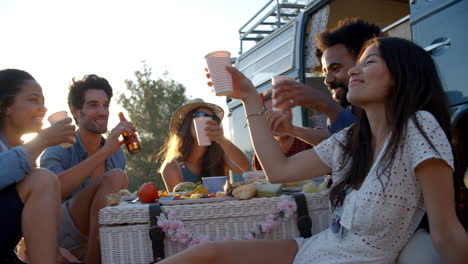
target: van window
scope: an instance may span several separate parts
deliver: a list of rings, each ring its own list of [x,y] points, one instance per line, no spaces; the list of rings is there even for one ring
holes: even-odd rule
[[[295,31],[296,31],[297,21],[284,27],[276,32],[266,41],[262,41],[253,48],[239,57],[238,63],[238,69],[242,72],[257,86],[265,82],[270,81],[271,77],[281,74],[292,69],[294,64]]]

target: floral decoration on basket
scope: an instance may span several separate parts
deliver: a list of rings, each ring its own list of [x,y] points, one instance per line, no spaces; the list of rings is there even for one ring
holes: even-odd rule
[[[211,241],[215,241],[206,234],[198,234],[185,230],[184,223],[176,218],[176,213],[169,209],[161,208],[162,212],[160,216],[158,216],[158,225],[167,236],[172,240],[186,245],[191,246]],[[270,214],[266,216],[265,221],[259,223],[255,229],[248,232],[242,237],[235,237],[233,238],[225,237],[221,240],[240,240],[244,239],[251,240],[260,235],[272,231],[279,221],[286,221],[297,211],[297,206],[294,200],[290,197],[286,197],[286,198],[277,203],[278,212],[275,214]]]

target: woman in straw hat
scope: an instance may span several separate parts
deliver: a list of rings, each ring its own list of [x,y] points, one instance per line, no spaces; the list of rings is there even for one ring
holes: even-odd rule
[[[177,184],[184,181],[195,182],[201,182],[201,177],[218,176],[227,175],[227,169],[231,170],[236,173],[241,173],[249,170],[249,164],[247,159],[243,152],[231,142],[224,137],[223,129],[220,125],[224,112],[222,108],[217,105],[204,102],[201,98],[197,98],[190,101],[176,110],[171,118],[169,136],[163,149],[160,154],[164,160],[160,170],[167,189],[168,191],[172,191]],[[198,117],[211,117],[206,128],[207,134],[212,143],[208,146],[198,146],[193,120]]]

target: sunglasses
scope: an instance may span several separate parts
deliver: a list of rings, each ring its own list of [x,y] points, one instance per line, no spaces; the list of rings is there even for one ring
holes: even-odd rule
[[[214,119],[214,115],[211,115],[207,113],[199,111],[196,112],[191,115],[194,117],[209,117],[213,119]]]

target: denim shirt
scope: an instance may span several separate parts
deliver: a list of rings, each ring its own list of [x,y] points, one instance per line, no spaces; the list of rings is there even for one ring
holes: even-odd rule
[[[7,187],[20,181],[27,175],[30,173],[31,169],[28,152],[21,146],[11,148],[3,134],[0,131],[0,191]]]
[[[350,109],[343,109],[338,115],[338,116],[335,121],[327,126],[328,129],[330,133],[330,135],[334,134],[351,125],[356,121],[356,118]]]
[[[82,144],[79,135],[79,129],[76,133],[76,144],[68,148],[63,148],[58,145],[47,148],[41,157],[40,162],[40,166],[43,168],[47,168],[57,175],[77,165],[88,158],[89,156],[86,150]],[[105,170],[106,172],[114,168],[125,170],[126,164],[125,155],[121,149],[105,160]],[[90,176],[71,194],[71,196],[66,198],[67,200],[74,196],[91,183],[91,178]],[[105,143],[105,139],[102,137],[101,144],[101,148]]]

